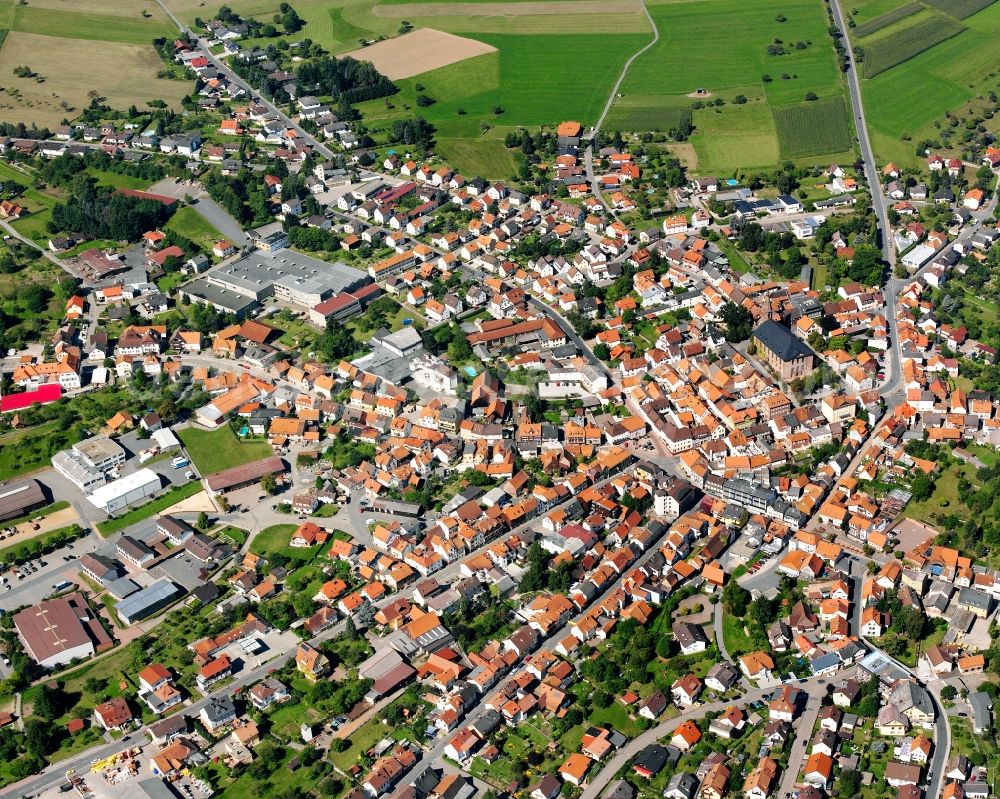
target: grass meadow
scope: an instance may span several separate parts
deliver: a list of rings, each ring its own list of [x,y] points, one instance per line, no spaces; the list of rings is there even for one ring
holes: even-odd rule
[[[176,211],[167,222],[166,229],[189,239],[210,252],[213,245],[223,239],[223,235],[192,207],[186,206]]]
[[[660,30],[661,40],[633,63],[607,121],[607,127],[637,130],[669,128],[693,101],[688,94],[702,88],[727,102],[726,107],[695,110],[693,117],[695,132],[691,140],[697,154],[699,171],[733,172],[738,169],[774,166],[780,154],[778,133],[770,109],[801,103],[808,92],[830,99],[843,98],[843,83],[826,29],[827,21],[822,4],[811,0],[782,0],[773,4],[751,4],[736,0],[696,0],[680,3],[655,0],[648,7]],[[705,38],[705,18],[726,19],[725,40],[708,46],[691,46]],[[776,39],[784,42],[785,54],[769,55],[768,46]],[[736,106],[728,104],[740,94],[748,101]],[[851,148],[838,138],[837,153]]]
[[[625,60],[650,40],[651,31],[638,6],[616,1],[604,9],[584,8],[554,0],[530,13],[519,13],[517,0],[508,4],[438,0],[429,3],[398,0],[300,0],[293,4],[306,23],[302,33],[337,54],[358,48],[359,41],[397,34],[404,19],[415,28],[430,27],[489,43],[499,50],[397,82],[400,94],[358,106],[376,138],[395,120],[420,114],[437,127],[437,152],[463,173],[508,177],[517,171],[516,157],[503,147],[504,134],[521,126],[534,128],[573,118],[585,124],[594,123]],[[661,33],[660,42],[632,65],[606,123],[607,129],[666,130],[678,124],[694,102],[687,95],[701,86],[728,101],[741,94],[749,99],[747,106],[694,112],[694,123],[703,125],[692,140],[700,167],[731,171],[743,166],[770,167],[779,161],[779,140],[769,107],[799,104],[810,91],[822,98],[843,97],[843,87],[821,0],[779,0],[770,4],[749,4],[739,0],[651,0],[647,5]],[[267,17],[277,9],[277,0],[234,0],[229,5],[238,12]],[[188,22],[211,13],[197,0],[171,0],[171,8]],[[706,41],[705,19],[726,19],[725,38]],[[777,37],[787,44],[784,55],[768,55],[768,45]],[[420,92],[437,100],[434,105],[418,108],[415,101]]]

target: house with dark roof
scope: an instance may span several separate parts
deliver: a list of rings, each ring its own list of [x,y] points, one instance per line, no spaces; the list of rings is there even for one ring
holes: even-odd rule
[[[788,327],[773,321],[769,320],[762,323],[753,333],[754,349],[756,354],[766,362],[784,382],[804,377],[813,370],[814,353],[803,341],[796,337]]]
[[[666,748],[658,744],[652,743],[641,750],[633,762],[633,769],[635,773],[647,779],[651,779],[662,770],[668,759],[668,754]]]

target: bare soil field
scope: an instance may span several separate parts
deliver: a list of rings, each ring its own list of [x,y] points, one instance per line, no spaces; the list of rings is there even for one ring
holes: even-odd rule
[[[47,126],[57,125],[65,118],[73,119],[90,101],[87,93],[94,89],[114,107],[126,109],[131,103],[144,108],[147,100],[160,99],[175,107],[190,86],[190,82],[159,79],[155,77],[163,65],[151,46],[106,42],[97,43],[83,39],[72,39],[12,31],[6,38],[0,51],[0,120]],[[19,65],[28,66],[37,77],[16,78],[12,71]],[[86,68],[66,68],[75,64]]]
[[[480,2],[463,2],[459,4],[452,2],[406,3],[374,6],[372,13],[377,16],[433,17],[462,15],[472,17],[512,17],[550,15],[634,13],[641,10],[641,4],[636,0],[611,0],[607,3],[600,0],[556,0],[552,2],[540,2],[524,1],[488,3]]]
[[[355,59],[369,61],[383,74],[392,79],[407,78],[477,56],[496,51],[494,47],[485,43],[430,28],[423,28],[395,38],[344,54]]]

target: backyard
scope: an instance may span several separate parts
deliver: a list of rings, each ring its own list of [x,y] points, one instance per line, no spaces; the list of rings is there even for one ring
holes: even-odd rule
[[[265,558],[277,553],[291,560],[303,563],[311,561],[319,552],[323,545],[317,544],[311,547],[289,547],[290,536],[296,530],[297,524],[278,524],[263,529],[254,537],[250,547],[251,551]]]

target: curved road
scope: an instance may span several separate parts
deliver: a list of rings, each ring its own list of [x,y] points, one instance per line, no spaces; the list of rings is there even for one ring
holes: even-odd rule
[[[630,56],[623,66],[616,81],[609,94],[608,98],[600,116],[592,129],[591,137],[599,131],[618,93],[620,87],[629,69],[635,60],[658,42],[660,37],[659,30],[648,9],[645,2],[641,2],[642,9],[651,27],[653,34],[652,40]]]
[[[608,98],[598,119],[589,133],[590,141],[599,132],[618,94],[619,89],[629,69],[636,59],[655,45],[660,40],[660,34],[657,26],[644,1],[640,1],[641,7],[652,29],[653,37],[648,43],[630,56],[624,64],[609,94]],[[593,162],[592,143],[589,143],[584,152],[584,162],[585,170],[592,192],[597,200],[617,219],[617,213],[606,204],[601,193],[599,184],[593,170]]]

